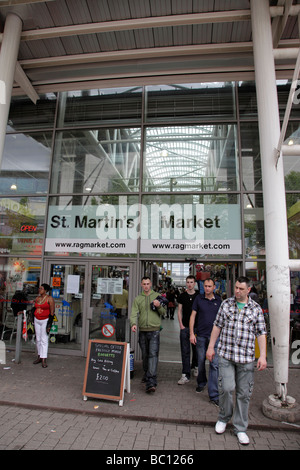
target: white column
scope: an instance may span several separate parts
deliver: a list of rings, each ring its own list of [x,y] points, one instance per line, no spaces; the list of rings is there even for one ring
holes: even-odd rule
[[[5,24],[0,54],[0,134],[0,170],[1,168],[5,137],[8,117],[9,113],[11,96],[17,59],[18,55],[20,39],[22,30],[22,21],[16,14],[8,14]]]
[[[276,169],[276,155],[275,150],[278,144],[280,135],[280,125],[274,60],[269,5],[269,0],[251,0],[251,12],[254,55],[256,88],[258,109],[260,144],[262,167],[266,256],[266,268],[268,303],[271,325],[271,333],[274,368],[274,374],[277,390],[286,393],[286,385],[288,381],[290,303],[290,280],[287,223],[285,193],[283,163],[281,158]]]

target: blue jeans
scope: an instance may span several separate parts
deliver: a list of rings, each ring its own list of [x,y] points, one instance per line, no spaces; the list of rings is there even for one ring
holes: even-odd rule
[[[197,383],[199,387],[204,387],[207,383],[206,368],[205,364],[206,358],[206,354],[209,342],[209,338],[197,336],[197,341],[196,345],[198,358],[198,372]],[[218,400],[219,396],[218,389],[218,356],[217,352],[218,340],[215,345],[215,356],[212,362],[209,363],[208,393],[211,400]]]
[[[254,381],[254,362],[243,364],[233,362],[220,357],[219,358],[219,420],[226,423],[233,417],[232,421],[233,423],[235,433],[240,432],[246,432],[248,425],[248,413],[250,398],[252,394]],[[233,393],[235,389],[236,401],[234,412],[233,409]]]
[[[139,343],[141,348],[142,354],[144,377],[146,380],[146,388],[157,386],[157,372],[159,352],[160,340],[160,331],[150,331],[146,332],[141,330],[139,333]]]
[[[197,367],[197,355],[195,346],[190,344],[190,331],[188,327],[183,328],[185,329],[180,329],[180,344],[181,348],[182,366],[182,374],[185,374],[188,379],[190,379],[191,371],[191,345],[192,347],[192,368]]]

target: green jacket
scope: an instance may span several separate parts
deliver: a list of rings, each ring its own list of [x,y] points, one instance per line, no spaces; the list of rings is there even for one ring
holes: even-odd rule
[[[152,290],[147,297],[143,292],[135,298],[133,304],[130,318],[130,322],[131,326],[138,324],[140,331],[153,331],[160,330],[161,322],[161,316],[165,315],[165,310],[162,306],[153,311],[150,306],[150,303],[156,299],[160,295]]]

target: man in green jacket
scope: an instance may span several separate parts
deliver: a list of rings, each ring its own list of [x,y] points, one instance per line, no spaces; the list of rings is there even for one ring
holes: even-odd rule
[[[137,330],[137,324],[139,328],[139,343],[141,348],[142,354],[144,374],[142,381],[146,384],[146,393],[155,392],[157,384],[157,371],[160,339],[161,317],[165,314],[165,310],[157,299],[159,294],[152,290],[152,284],[149,277],[143,277],[141,283],[142,289],[142,293],[136,297],[133,303],[130,319],[131,329],[134,334]],[[155,309],[154,311],[151,307],[151,302]]]

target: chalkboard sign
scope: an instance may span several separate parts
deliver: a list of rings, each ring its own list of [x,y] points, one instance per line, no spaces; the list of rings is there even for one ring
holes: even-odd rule
[[[100,340],[90,340],[89,345],[86,363],[83,391],[83,395],[85,400],[89,397],[109,399],[110,400],[119,400],[119,404],[123,405],[125,383],[126,377],[129,382],[129,373],[128,375],[129,363],[128,344],[120,342]]]

